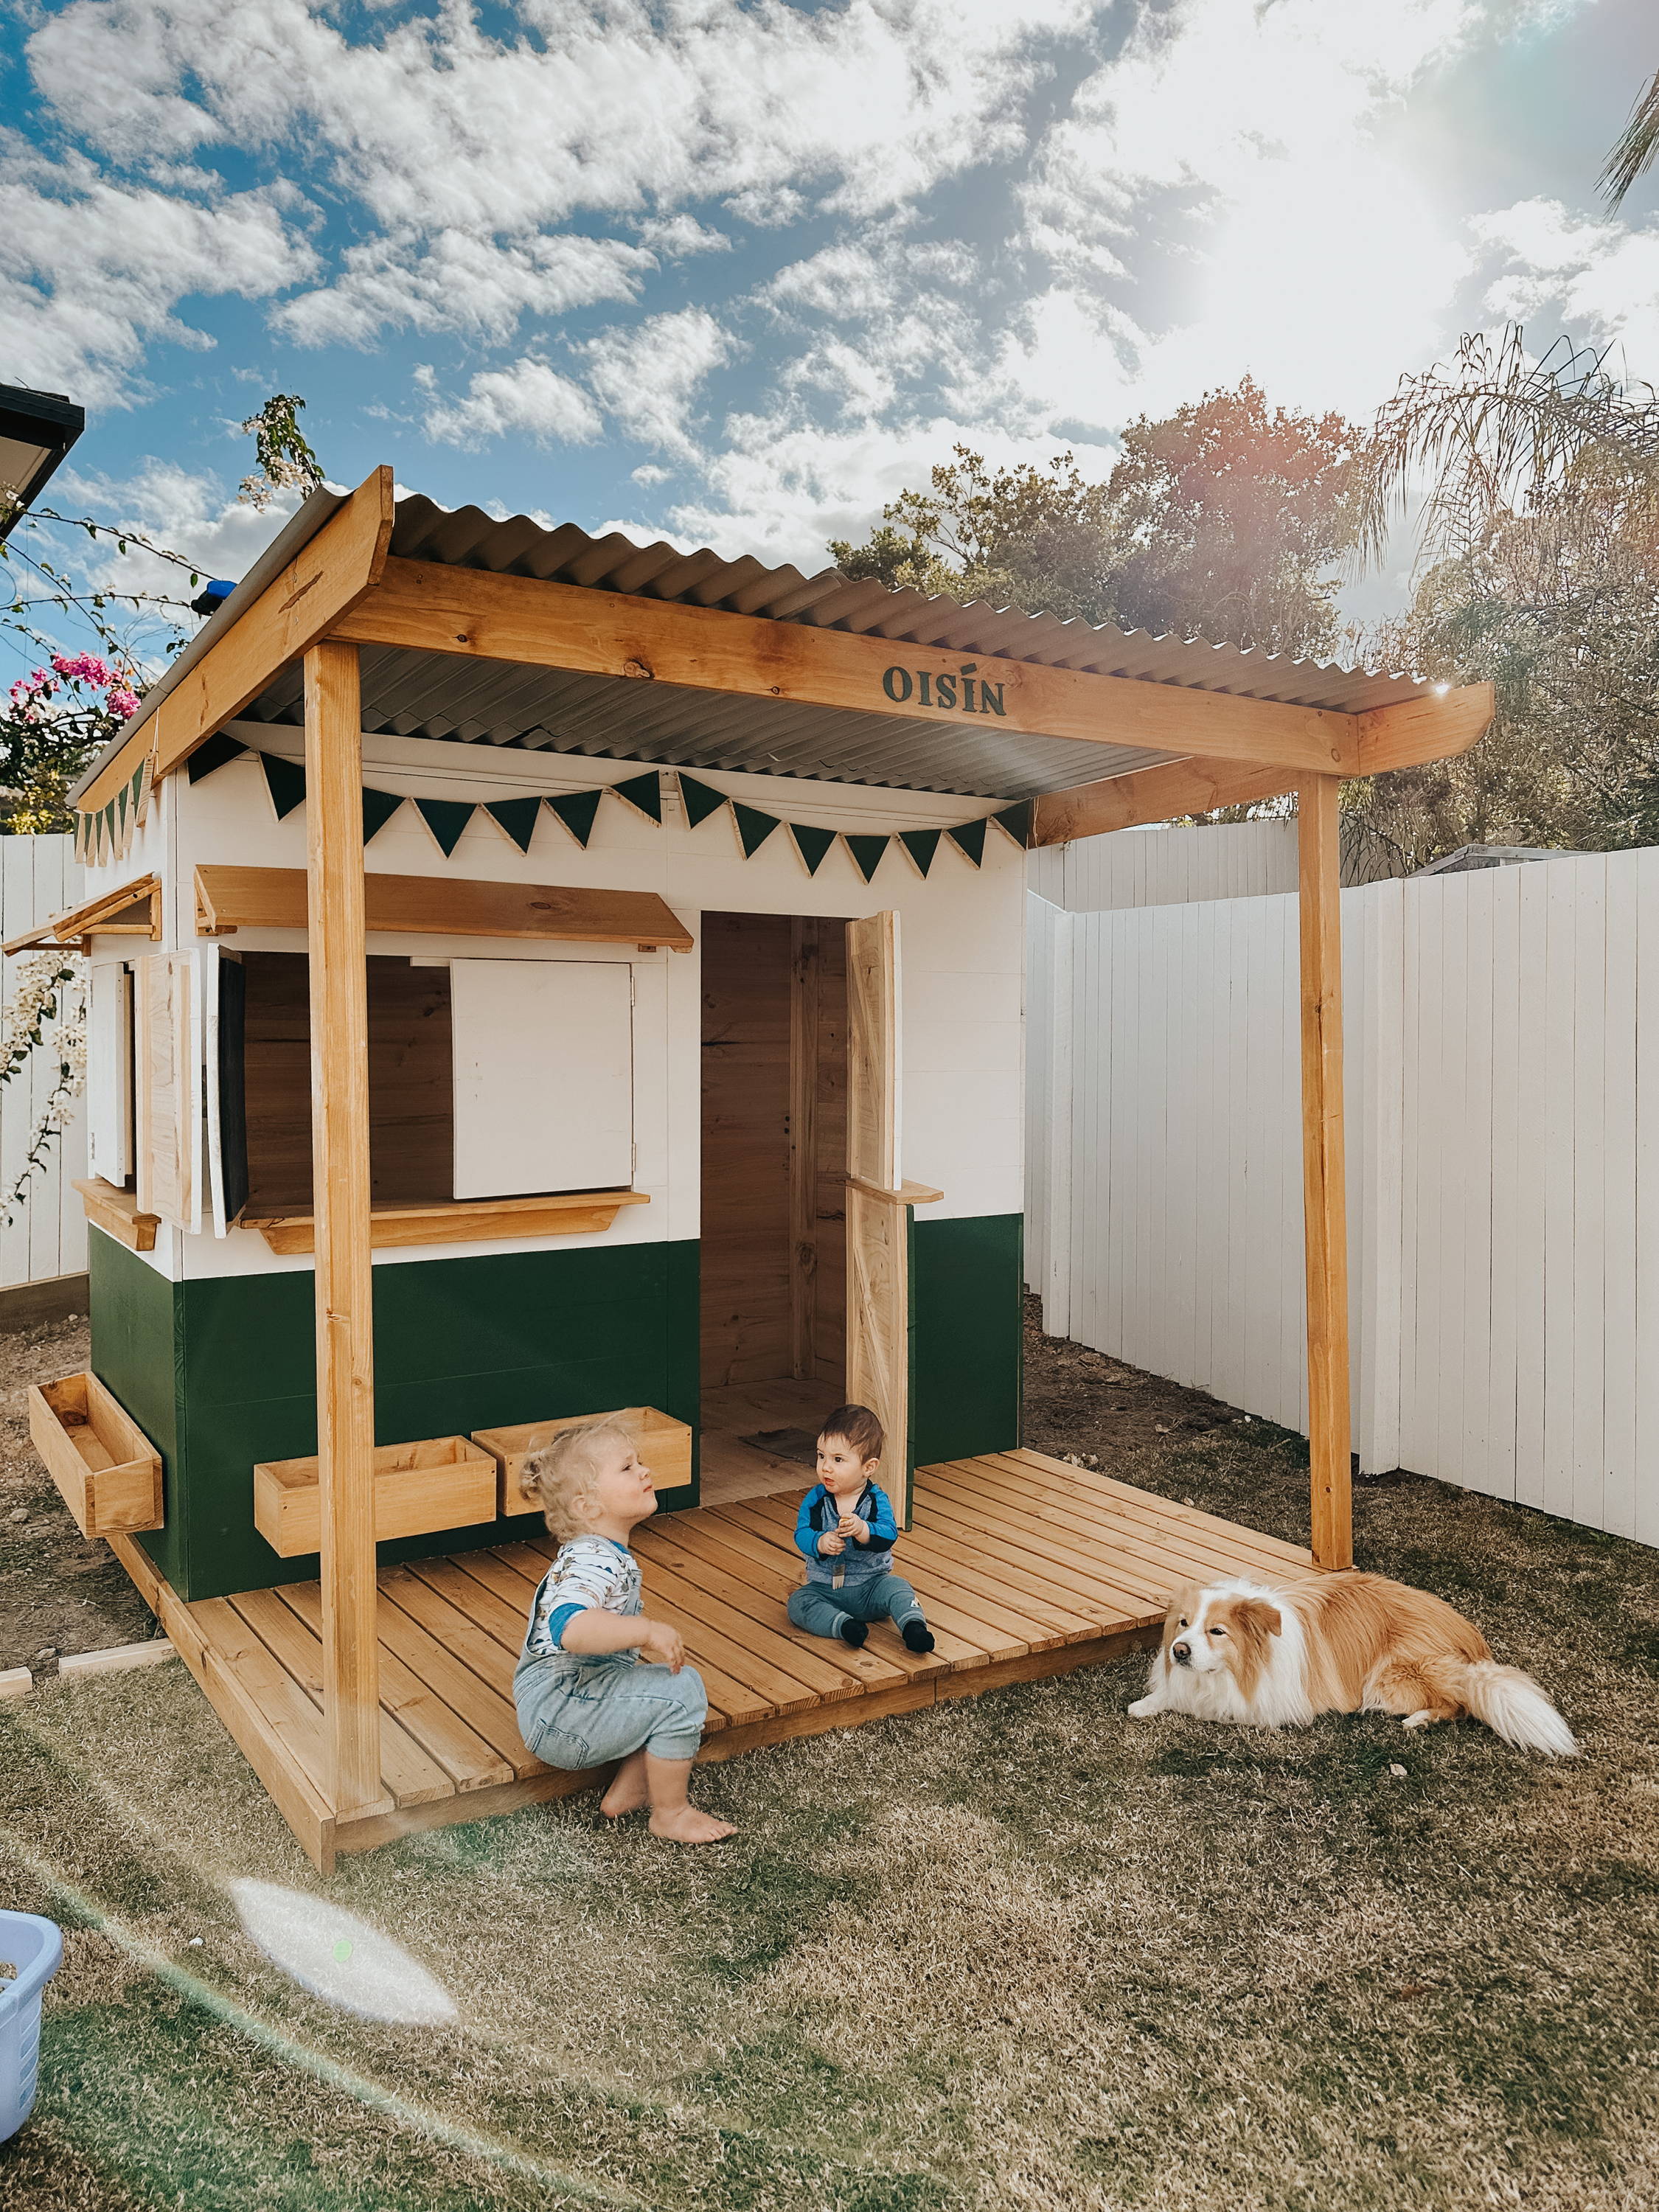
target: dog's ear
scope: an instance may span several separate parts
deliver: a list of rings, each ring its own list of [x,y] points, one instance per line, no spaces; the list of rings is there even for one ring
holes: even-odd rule
[[[1237,1619],[1253,1623],[1267,1635],[1278,1638],[1282,1632],[1283,1623],[1280,1610],[1267,1600],[1251,1597],[1242,1600],[1237,1608]]]

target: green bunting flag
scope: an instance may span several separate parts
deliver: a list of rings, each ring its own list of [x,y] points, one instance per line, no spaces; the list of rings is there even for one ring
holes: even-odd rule
[[[986,831],[986,820],[982,817],[963,824],[950,827],[946,834],[976,868],[982,863]]]
[[[241,739],[224,732],[209,739],[190,756],[186,765],[189,780],[192,784],[246,752],[248,749]]]
[[[362,794],[363,841],[366,846],[404,803],[403,796],[365,788]]]
[[[944,833],[938,828],[899,832],[900,840],[924,878],[927,877]]]
[[[786,828],[808,873],[816,876],[839,836],[866,884],[872,880],[890,842],[898,840],[923,878],[928,877],[945,837],[976,867],[982,866],[988,823],[994,821],[1022,848],[1029,839],[1034,802],[1020,800],[990,815],[942,829],[915,829],[879,835],[836,831],[793,822],[748,805],[683,771],[676,771],[688,822],[694,829],[729,805],[744,858],[754,856],[781,826]],[[536,794],[477,801],[410,798],[446,857],[452,856],[473,813],[482,809],[522,853],[528,854],[544,803],[584,849],[590,842],[603,797],[610,791],[656,824],[663,821],[662,773],[654,769],[612,784],[556,796]],[[277,819],[283,819],[305,801],[305,768],[251,747],[240,738],[225,732],[207,741],[188,761],[192,782],[251,751],[258,760]],[[75,830],[76,856],[85,860],[101,859],[107,846],[124,852],[144,794],[146,769],[143,765],[127,787],[95,815],[76,813]],[[362,797],[364,843],[370,842],[409,796],[364,787]]]
[[[683,771],[678,774],[678,783],[690,826],[695,828],[727,802],[726,795],[688,775]]]
[[[619,782],[609,787],[616,793],[659,825],[662,820],[661,781],[659,773],[654,769],[647,774]]]
[[[485,811],[521,852],[528,853],[540,811],[540,800],[538,796],[486,802]]]
[[[745,859],[750,857],[780,825],[780,818],[733,800],[732,810]]]
[[[816,827],[792,823],[787,825],[800,856],[810,874],[814,875],[835,842],[837,833]]]
[[[471,819],[475,808],[473,803],[416,797],[413,802],[432,833],[445,857],[450,856]]]
[[[890,842],[888,836],[860,835],[842,833],[843,838],[866,883],[871,881]]]
[[[1018,802],[994,814],[992,817],[1023,850],[1028,844],[1033,811],[1033,802],[1028,799]]]
[[[587,847],[603,793],[598,789],[547,797],[545,803],[583,848]]]
[[[281,820],[303,803],[306,793],[306,775],[304,768],[263,752],[259,757],[267,787],[277,820]]]

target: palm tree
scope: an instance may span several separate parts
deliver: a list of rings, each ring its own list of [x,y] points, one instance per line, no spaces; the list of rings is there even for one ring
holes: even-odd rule
[[[1659,72],[1638,98],[1624,131],[1607,157],[1601,180],[1611,211],[1616,211],[1636,179],[1659,157]]]

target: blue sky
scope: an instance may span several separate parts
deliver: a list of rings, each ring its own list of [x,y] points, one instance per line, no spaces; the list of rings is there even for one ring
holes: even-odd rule
[[[429,495],[821,567],[830,535],[861,535],[893,495],[962,439],[1000,459],[1046,459],[1065,443],[1103,473],[1123,423],[1253,373],[1275,400],[1363,415],[1468,329],[1522,315],[1541,348],[1558,331],[1622,347],[1632,373],[1659,380],[1659,189],[1645,179],[1613,222],[1595,198],[1599,164],[1659,56],[1659,18],[1647,0],[859,0],[792,8],[768,0],[526,0],[522,5],[304,4],[304,0],[10,0],[0,42],[0,380],[70,392],[90,415],[67,487],[160,532],[218,574],[239,574],[276,520],[234,504],[249,450],[233,426],[271,390],[297,391],[330,477],[350,483],[380,460]],[[1375,611],[1403,587],[1397,572],[1359,588],[1354,604]]]

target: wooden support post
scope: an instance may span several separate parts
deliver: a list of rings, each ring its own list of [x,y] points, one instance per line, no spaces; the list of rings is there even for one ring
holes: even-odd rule
[[[1304,781],[1298,787],[1301,1054],[1312,1552],[1321,1566],[1342,1569],[1352,1565],[1350,1391],[1342,1045],[1339,776],[1322,775]]]
[[[323,1716],[332,1814],[348,1820],[386,1808],[380,1777],[376,1558],[373,1466],[374,1418],[365,907],[362,830],[362,745],[358,649],[328,641],[306,652],[304,672],[308,856],[307,905],[311,1028],[318,1431],[321,1519]]]

